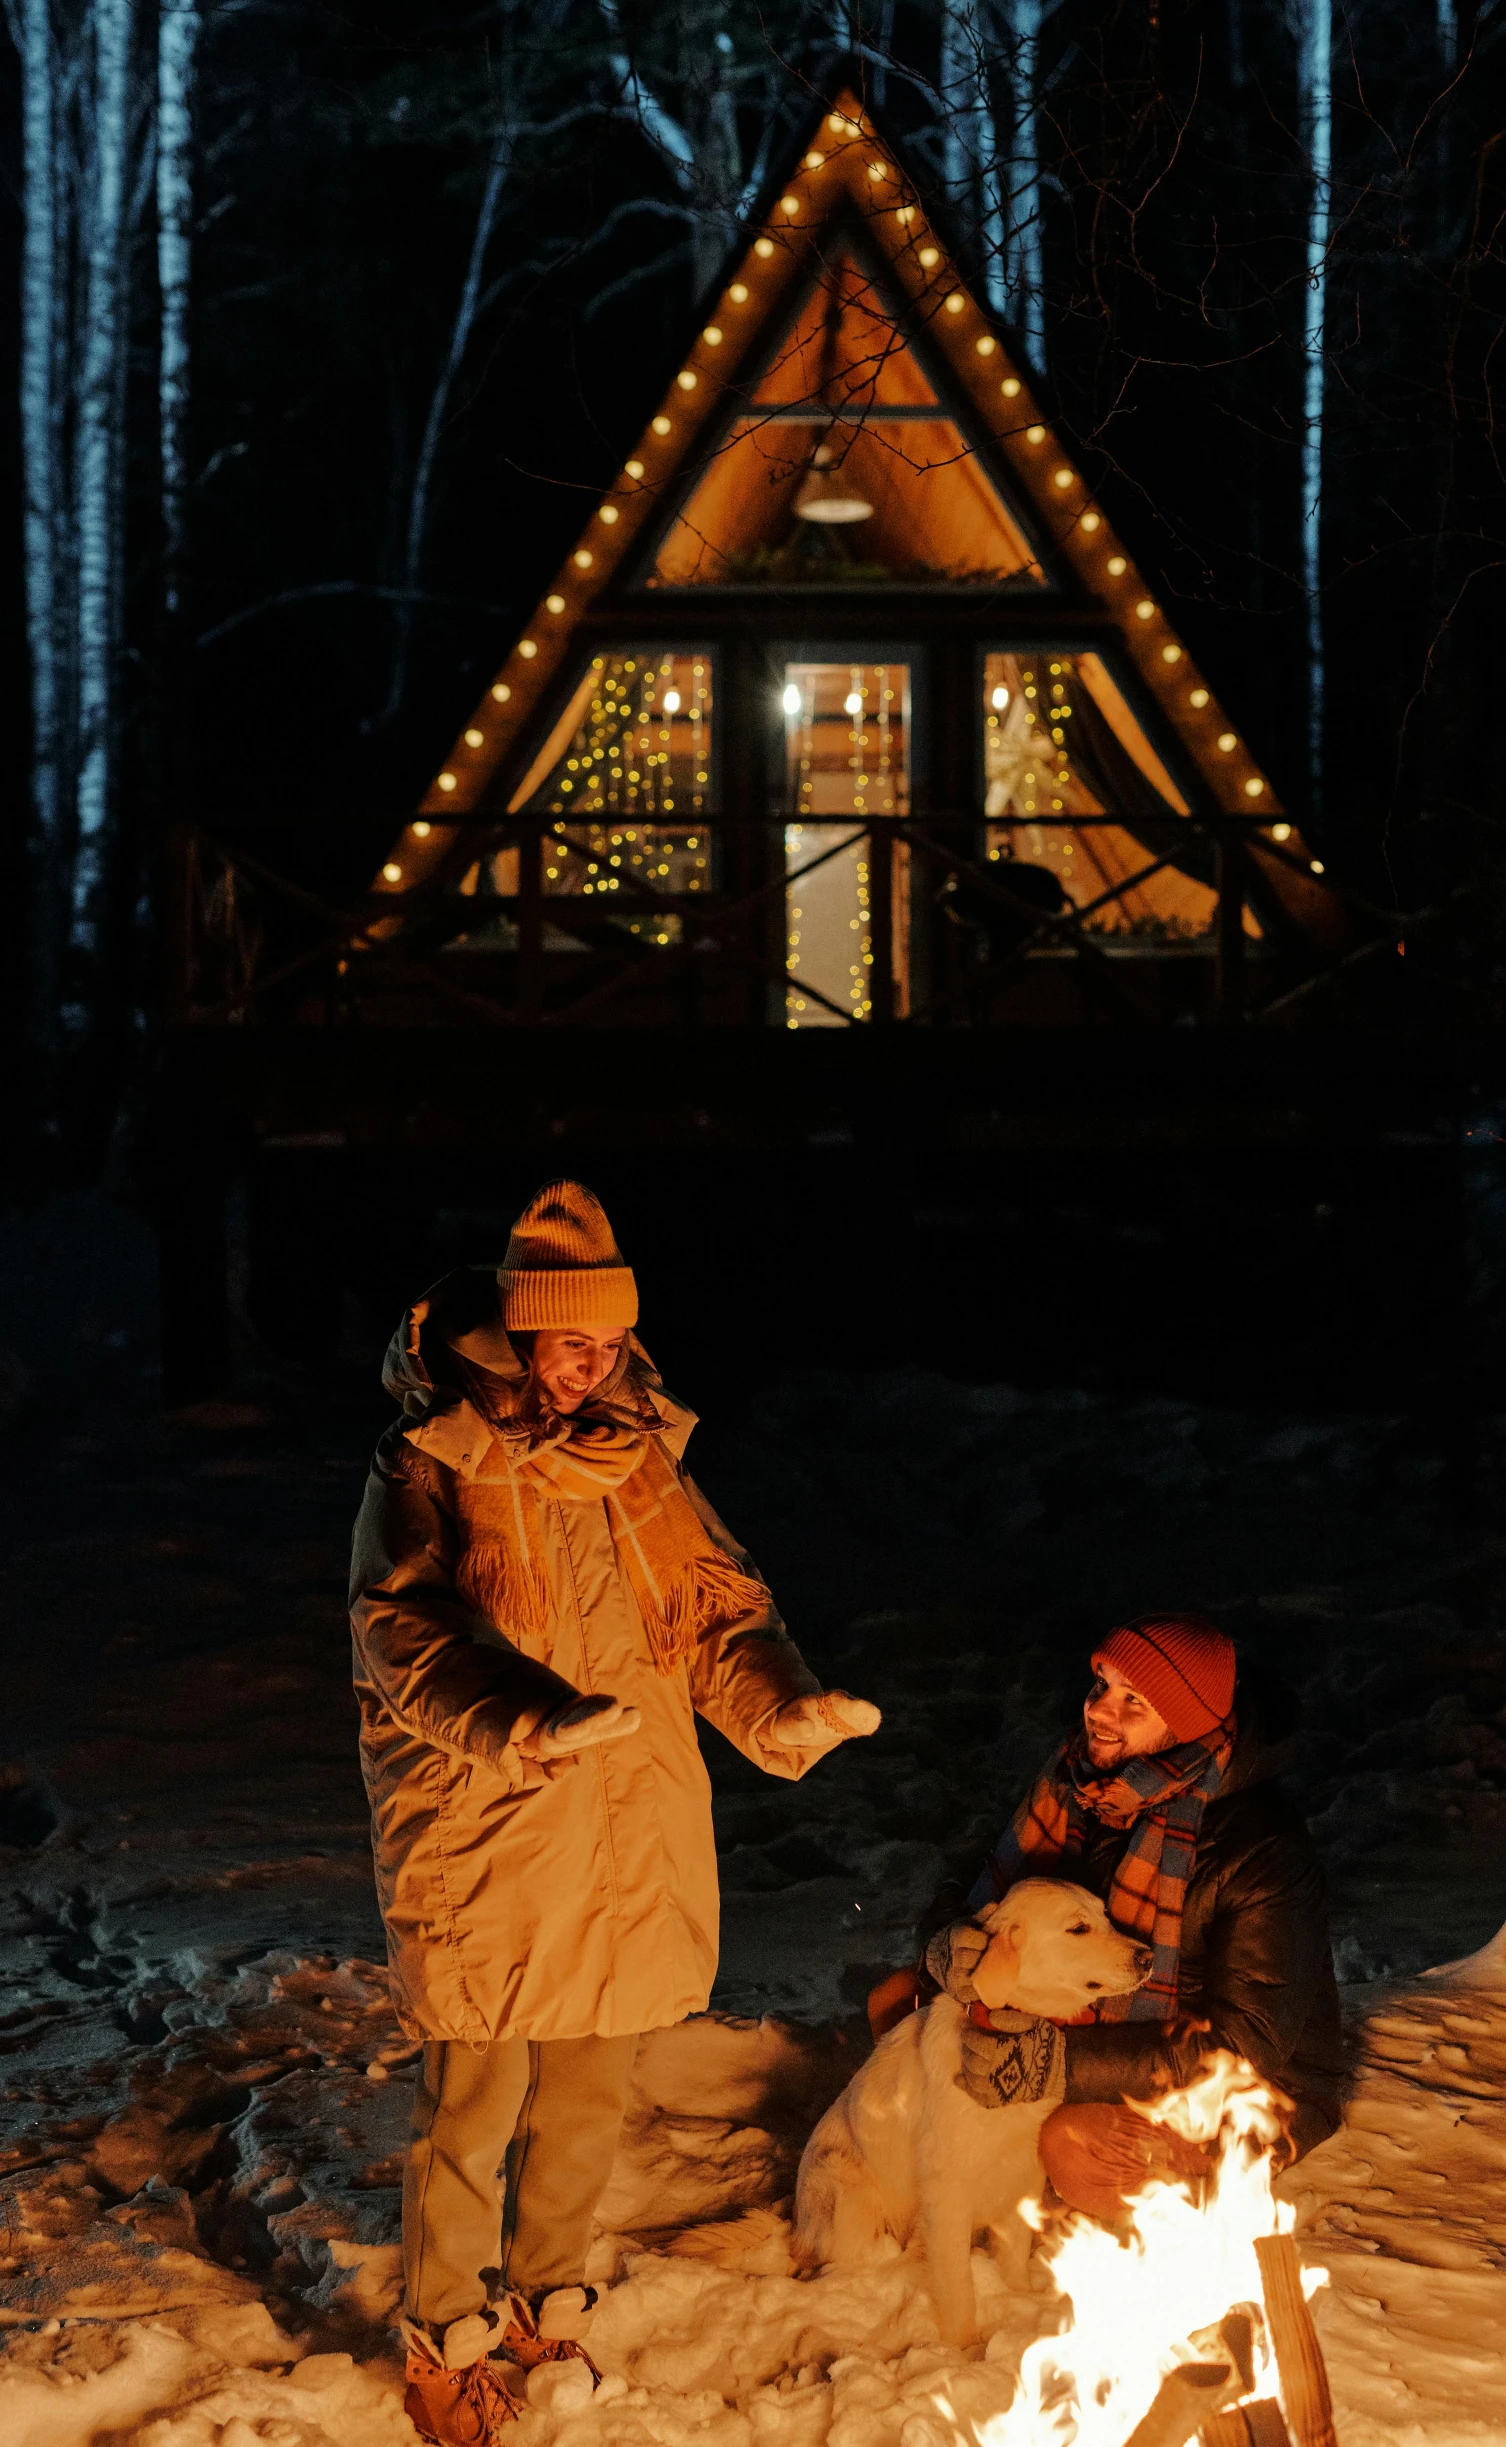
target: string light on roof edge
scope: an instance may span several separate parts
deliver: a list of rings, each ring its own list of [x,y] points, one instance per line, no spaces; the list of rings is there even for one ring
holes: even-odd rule
[[[1209,701],[1209,691],[1205,688],[1200,686],[1192,689],[1189,693],[1189,702],[1195,709],[1200,710],[1206,707]]]
[[[1110,557],[1105,566],[1108,574],[1113,577],[1120,577],[1124,575],[1128,566],[1124,557],[1116,554]]]
[[[484,734],[479,728],[471,727],[464,732],[465,745],[473,749],[479,749],[484,743]]]
[[[523,639],[519,643],[517,650],[520,656],[526,660],[532,660],[536,655],[538,650],[536,642],[531,639]]]
[[[668,435],[672,429],[672,423],[668,416],[659,413],[652,421],[652,430],[662,438]]]
[[[501,703],[510,701],[511,689],[508,684],[500,682],[493,685],[491,692],[494,701]]]
[[[440,790],[446,793],[453,792],[457,786],[457,776],[451,771],[442,771],[437,778],[437,784]]]

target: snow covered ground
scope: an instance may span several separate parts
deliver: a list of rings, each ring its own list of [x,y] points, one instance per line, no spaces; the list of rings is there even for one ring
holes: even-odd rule
[[[1488,1943],[1506,1916],[1506,1556],[1491,1527],[1497,1456],[1407,1418],[1273,1417],[1083,1394],[961,1388],[915,1370],[791,1375],[707,1422],[691,1455],[705,1486],[766,1568],[818,1670],[882,1701],[886,1727],[794,1788],[769,1784],[709,1736],[726,1894],[720,2015],[647,2043],[597,2256],[613,2287],[592,2343],[609,2385],[586,2411],[529,2414],[518,2446],[934,2447],[940,2393],[968,2420],[999,2410],[1049,2300],[1008,2301],[986,2272],[990,2352],[966,2365],[938,2343],[916,2269],[900,2258],[860,2278],[790,2279],[776,2234],[750,2268],[719,2268],[663,2250],[675,2227],[787,2195],[802,2138],[864,2046],[858,2007],[873,1976],[907,1957],[912,1919],[943,1870],[968,1868],[1080,1693],[1086,1644],[1114,1615],[1155,1602],[1207,1604],[1305,1703],[1292,1758],[1331,1868],[1338,1958],[1354,2014],[1356,2083],[1344,2132],[1289,2177],[1306,2251],[1332,2270],[1319,2315],[1334,2374],[1342,2447],[1438,2447],[1500,2435],[1506,2356],[1506,1957]],[[164,1423],[150,1409],[139,1256],[100,1254],[82,1210],[43,1247],[0,1248],[26,1298],[11,1325],[6,1733],[0,1768],[0,2436],[5,2447],[370,2447],[410,2440],[388,2338],[410,2058],[386,2004],[347,1682],[342,1553],[382,1401],[269,1367],[252,1403]],[[1447,1956],[1477,1957],[1443,1979],[1421,1976]]]

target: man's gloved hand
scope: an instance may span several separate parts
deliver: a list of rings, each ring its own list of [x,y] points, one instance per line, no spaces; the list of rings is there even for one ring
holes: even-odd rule
[[[761,1737],[768,1748],[820,1755],[848,1739],[872,1735],[882,1722],[880,1710],[873,1704],[840,1691],[802,1695],[783,1704]]]
[[[978,1997],[972,1977],[990,1942],[988,1932],[973,1920],[962,1920],[938,1929],[925,1947],[924,1968],[942,1990],[962,2006],[971,2006]]]
[[[960,2068],[956,2083],[976,2105],[989,2109],[1023,2102],[1060,2101],[1065,2093],[1066,2034],[1058,2024],[1002,2008],[990,2020],[1012,2027],[984,2029],[969,2021],[962,2027]]]
[[[582,1696],[550,1712],[539,1710],[529,1712],[515,1723],[512,1742],[522,1758],[540,1763],[568,1758],[598,1743],[625,1738],[638,1730],[642,1720],[638,1709],[606,1694]]]

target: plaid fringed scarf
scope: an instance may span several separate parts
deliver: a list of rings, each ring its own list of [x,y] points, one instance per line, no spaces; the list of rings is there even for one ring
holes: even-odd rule
[[[1069,1876],[1071,1861],[1085,1849],[1089,1813],[1109,1826],[1133,1829],[1106,1898],[1114,1926],[1153,1945],[1154,1963],[1147,1982],[1133,1993],[1100,1999],[1090,2019],[1168,2021],[1176,2012],[1183,1908],[1205,1804],[1218,1791],[1232,1756],[1235,1730],[1231,1720],[1208,1741],[1190,1741],[1149,1757],[1133,1758],[1114,1776],[1093,1770],[1082,1732],[1074,1735],[1051,1757],[996,1846],[968,1900],[974,1911],[996,1900],[1023,1876],[1048,1874],[1060,1863]]]
[[[546,1640],[552,1608],[544,1553],[554,1531],[553,1502],[603,1502],[616,1548],[642,1618],[655,1671],[665,1676],[689,1661],[703,1632],[767,1605],[769,1593],[714,1542],[685,1493],[673,1462],[642,1417],[604,1404],[541,1427],[516,1419],[496,1419],[507,1455],[511,1497],[505,1522],[489,1521],[487,1538],[467,1548],[458,1577],[463,1593],[500,1628],[524,1640]]]

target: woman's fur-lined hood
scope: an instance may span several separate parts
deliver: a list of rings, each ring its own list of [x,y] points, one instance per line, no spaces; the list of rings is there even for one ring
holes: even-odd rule
[[[523,1394],[531,1372],[503,1327],[495,1269],[468,1265],[446,1275],[407,1310],[388,1346],[382,1369],[383,1386],[415,1425],[407,1432],[414,1443],[428,1441],[414,1429],[465,1408],[484,1416],[471,1371],[484,1371],[487,1412],[511,1412]],[[621,1388],[650,1407],[671,1451],[681,1457],[697,1415],[665,1390],[655,1366],[634,1332],[627,1333],[620,1363],[598,1393],[609,1400]]]

